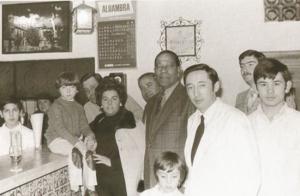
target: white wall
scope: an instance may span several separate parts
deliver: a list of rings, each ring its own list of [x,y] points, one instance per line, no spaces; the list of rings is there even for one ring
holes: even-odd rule
[[[214,67],[218,72],[223,84],[223,98],[227,103],[234,104],[236,93],[247,88],[242,79],[239,72],[238,59],[238,55],[243,51],[250,48],[262,51],[300,50],[300,22],[264,22],[264,13],[263,0],[198,0],[182,0],[180,1],[168,0],[161,1],[149,0],[148,1],[137,1],[137,20],[136,24],[137,32],[137,68],[132,68],[96,70],[102,75],[106,75],[110,72],[114,72],[121,71],[127,73],[128,92],[142,105],[144,105],[137,83],[137,78],[144,72],[149,71],[153,71],[153,63],[155,56],[160,50],[158,42],[160,35],[160,21],[163,20],[169,21],[176,20],[180,17],[189,20],[202,20],[201,31],[204,42],[200,52],[201,58],[201,62],[206,63]],[[69,58],[92,57],[96,57],[96,66],[98,65],[97,50],[97,35],[95,31],[92,35],[79,35],[73,34],[73,47],[72,52],[66,53],[59,53],[2,55],[0,54],[0,61],[43,59]],[[95,6],[95,2],[87,0],[87,4]],[[82,2],[75,0],[74,6]],[[189,65],[185,64],[184,69]]]

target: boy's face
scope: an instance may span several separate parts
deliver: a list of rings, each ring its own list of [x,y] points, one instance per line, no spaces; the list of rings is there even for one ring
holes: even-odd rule
[[[39,110],[45,113],[47,112],[50,107],[51,103],[51,101],[47,99],[39,99],[37,102]]]
[[[17,105],[13,103],[10,103],[6,104],[1,112],[1,115],[4,119],[5,123],[8,128],[12,128],[16,126],[18,124],[20,115],[20,111]]]
[[[59,91],[61,95],[62,99],[69,101],[73,101],[75,96],[78,91],[76,86],[74,85],[66,86],[64,85],[60,87],[59,90]]]
[[[279,72],[275,77],[274,79],[266,78],[259,78],[257,81],[257,89],[263,106],[266,107],[274,107],[279,106],[284,102],[285,94],[286,93],[288,93],[292,85],[291,81],[285,82],[284,77],[283,79],[282,73]]]
[[[178,186],[180,181],[180,172],[178,169],[174,169],[174,170],[169,172],[167,171],[162,170],[158,170],[156,174],[157,174],[159,187],[160,190],[165,193],[169,193],[177,189]]]

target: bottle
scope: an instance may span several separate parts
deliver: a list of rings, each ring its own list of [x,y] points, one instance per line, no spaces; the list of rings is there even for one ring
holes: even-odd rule
[[[10,131],[10,140],[9,155],[11,159],[12,167],[10,171],[14,172],[18,172],[23,170],[22,169],[19,165],[22,159],[22,136],[20,131],[18,129],[17,131],[13,130],[14,131]]]

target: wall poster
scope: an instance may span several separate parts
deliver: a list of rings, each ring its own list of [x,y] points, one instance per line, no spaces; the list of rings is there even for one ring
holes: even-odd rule
[[[136,67],[136,54],[135,31],[135,20],[122,20],[118,21],[112,21],[98,22],[98,50],[99,64],[99,68],[103,68],[126,67]]]

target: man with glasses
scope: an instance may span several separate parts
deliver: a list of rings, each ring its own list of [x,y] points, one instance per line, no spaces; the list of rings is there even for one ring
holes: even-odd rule
[[[146,142],[145,165],[144,174],[145,188],[149,188],[155,185],[156,183],[155,177],[152,171],[154,160],[161,152],[168,151],[172,151],[178,153],[183,159],[184,155],[184,147],[186,136],[186,127],[188,115],[193,112],[193,106],[189,100],[184,87],[180,82],[182,71],[180,65],[180,61],[177,55],[173,52],[168,50],[163,50],[155,57],[155,74],[158,82],[162,89],[161,92],[152,97],[147,103],[145,107],[146,123]]]

